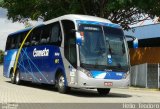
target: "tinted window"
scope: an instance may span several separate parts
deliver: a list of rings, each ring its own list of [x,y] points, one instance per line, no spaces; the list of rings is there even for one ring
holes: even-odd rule
[[[25,36],[26,36],[26,33],[22,33],[20,34],[19,35],[19,43],[18,47],[20,47],[23,41]]]
[[[34,29],[31,36],[31,44],[32,46],[39,45],[40,44],[40,40],[42,33],[42,27],[37,27],[39,28]]]
[[[48,25],[42,27],[42,32],[40,42],[40,44],[44,45],[42,44],[49,44],[51,33],[51,27]]]
[[[50,43],[55,45],[60,46],[62,41],[62,38],[60,25],[57,21],[57,23],[50,24],[52,25],[51,29],[52,27],[51,32],[51,36]]]
[[[14,35],[12,35],[7,38],[6,49],[6,50],[13,49],[17,49],[19,44],[20,39],[20,35],[18,34]]]
[[[6,48],[4,49],[9,50],[11,46],[11,38],[12,37],[8,36],[6,44]]]
[[[25,47],[27,47],[31,45],[31,37],[33,33],[29,34],[29,35],[26,40],[24,46]],[[25,38],[28,33],[28,31],[26,32],[24,32],[23,37]]]
[[[16,42],[17,38],[16,35],[13,35],[11,38],[11,45],[10,49],[15,49],[16,47]]]

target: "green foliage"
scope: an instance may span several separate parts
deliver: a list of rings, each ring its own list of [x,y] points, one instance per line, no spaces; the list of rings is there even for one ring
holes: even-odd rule
[[[115,23],[121,24],[121,25],[124,29],[128,29],[129,28],[128,24],[134,24],[144,20],[153,18],[156,16],[160,16],[160,0],[4,0],[4,2],[0,4],[4,6],[3,7],[8,9],[8,18],[13,20],[14,21],[20,21],[27,18],[31,18],[33,20],[37,20],[38,18],[42,18],[45,20],[44,21],[66,14],[83,14],[97,16],[105,18],[110,20]],[[148,15],[146,19],[145,16]]]
[[[0,7],[2,7],[3,1],[4,0],[0,0]]]

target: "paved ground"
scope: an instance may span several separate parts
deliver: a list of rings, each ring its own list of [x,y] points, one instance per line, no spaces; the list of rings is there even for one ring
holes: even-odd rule
[[[100,97],[96,91],[97,90],[84,90],[72,89],[70,93],[68,94],[61,94],[56,91],[52,86],[39,85],[35,84],[26,83],[22,85],[17,85],[11,84],[9,79],[7,79],[2,76],[3,74],[2,67],[0,67],[0,103],[8,102],[21,103],[130,103],[132,102],[137,103],[141,102],[142,103],[146,103],[160,102],[160,91],[152,90],[148,90],[135,88],[123,89],[112,89],[110,94],[108,96],[104,97]]]

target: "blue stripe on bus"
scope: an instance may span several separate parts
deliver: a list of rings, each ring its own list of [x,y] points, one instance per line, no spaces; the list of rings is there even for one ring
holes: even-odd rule
[[[57,70],[57,69],[61,69],[63,74],[64,74],[66,80],[65,69],[64,71],[64,66],[61,55],[59,47],[57,47],[53,45],[41,45],[43,46],[38,46],[23,48],[18,61],[18,68],[19,68],[22,75],[20,75],[26,78],[25,80],[28,80],[29,77],[34,79],[34,82],[38,82],[50,84],[52,79],[54,83],[55,78],[55,74]],[[34,57],[33,54],[33,52],[35,48],[38,50],[50,49],[49,50],[49,56]],[[56,59],[59,59],[59,63],[54,63],[55,58]],[[55,53],[59,53],[59,56],[56,56]],[[67,85],[67,81],[65,84]]]
[[[125,73],[123,72],[118,72],[108,71],[110,72],[106,71],[108,72],[102,71],[91,71],[91,76],[92,74],[93,78],[102,79],[109,79],[118,80],[123,79]]]
[[[55,75],[57,70],[60,69],[64,75],[65,77],[65,83],[66,87],[68,85],[66,77],[65,70],[61,55],[60,48],[56,46],[52,45],[44,45],[40,46],[35,46],[31,47],[23,48],[19,58],[17,68],[18,66],[20,73],[21,71],[21,79],[24,80],[38,82],[42,83],[53,84],[54,81],[55,83]],[[7,53],[5,57],[4,70],[4,76],[9,78],[10,71],[14,64],[15,58],[17,51],[17,49],[12,49],[14,50],[10,50],[6,51]],[[44,48],[49,49],[49,56],[41,57],[34,57],[33,55],[33,51],[36,47],[37,50],[44,50]],[[55,63],[55,59],[59,59],[59,63]],[[58,53],[58,55],[56,54],[54,53]],[[29,79],[32,78],[32,80]]]
[[[102,22],[92,21],[81,20],[77,20],[75,21],[79,24],[88,24],[99,25],[111,27],[116,28],[121,28],[121,26],[117,24],[109,23]]]

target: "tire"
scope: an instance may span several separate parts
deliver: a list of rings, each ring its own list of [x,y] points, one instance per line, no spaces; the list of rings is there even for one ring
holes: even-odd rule
[[[99,94],[99,95],[104,96],[108,95],[110,91],[110,88],[97,88],[97,90]]]
[[[68,88],[65,84],[65,78],[63,74],[61,72],[58,76],[57,81],[57,87],[59,92],[65,94],[63,93],[67,93],[69,90],[69,86]]]
[[[18,86],[19,85],[21,84],[20,75],[20,73],[18,69],[16,72],[15,78],[15,82]]]
[[[15,84],[15,75],[13,71],[11,73],[11,78],[10,76],[11,80],[11,83],[14,84]]]

